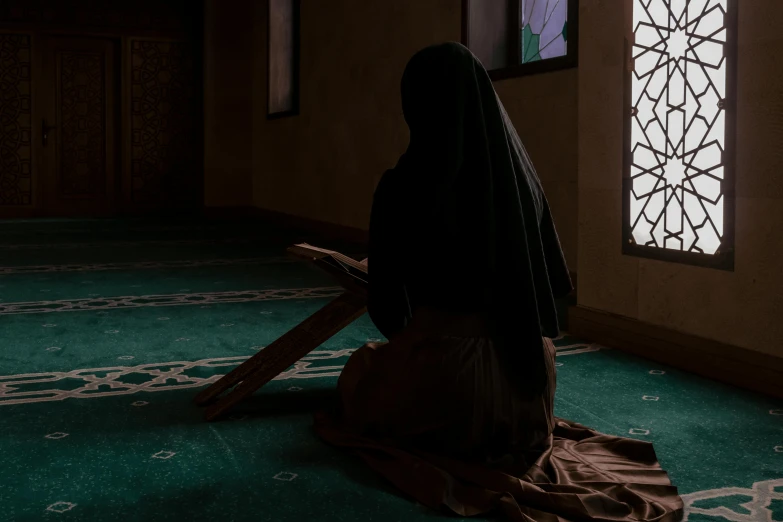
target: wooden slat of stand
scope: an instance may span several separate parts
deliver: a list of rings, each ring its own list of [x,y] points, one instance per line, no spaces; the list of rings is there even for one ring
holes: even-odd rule
[[[331,273],[346,287],[347,291],[255,355],[246,361],[197,395],[194,401],[197,405],[202,406],[217,401],[207,407],[205,417],[208,421],[216,420],[242,400],[256,391],[365,313],[367,300],[366,292],[340,273],[327,266],[322,268]],[[234,387],[223,397],[218,396]]]

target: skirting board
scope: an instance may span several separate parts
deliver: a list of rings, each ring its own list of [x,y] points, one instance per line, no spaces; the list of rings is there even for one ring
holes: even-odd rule
[[[367,245],[369,235],[367,230],[336,224],[314,219],[296,216],[280,212],[251,207],[207,207],[204,211],[206,216],[213,218],[254,218],[277,224],[281,227],[306,231],[331,240],[343,241],[363,246]],[[570,272],[575,295],[577,286],[577,276],[576,272]]]
[[[305,232],[331,240],[348,242],[365,247],[368,241],[368,231],[353,227],[336,224],[315,219],[291,215],[285,213],[252,207],[208,207],[204,211],[205,217],[220,219],[232,219],[243,218],[256,219],[285,228]]]
[[[569,309],[569,334],[576,336],[622,351],[711,379],[778,398],[783,398],[783,359],[766,354],[678,332],[633,319],[583,307],[576,306]]]

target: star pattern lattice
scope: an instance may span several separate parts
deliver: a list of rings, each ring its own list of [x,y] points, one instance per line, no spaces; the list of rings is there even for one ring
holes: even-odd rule
[[[726,139],[725,112],[726,84],[726,24],[727,0],[634,0],[633,15],[634,36],[631,111],[631,160],[630,213],[630,225],[634,242],[639,245],[711,255],[718,253],[724,236],[724,155]]]

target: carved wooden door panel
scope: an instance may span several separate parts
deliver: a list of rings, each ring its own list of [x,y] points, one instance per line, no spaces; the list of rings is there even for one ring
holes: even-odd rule
[[[201,80],[194,72],[194,54],[192,44],[181,41],[132,38],[128,41],[127,82],[129,115],[126,130],[129,147],[126,157],[126,171],[124,193],[128,195],[132,209],[182,209],[200,206],[203,200],[201,193],[203,173],[199,159],[203,155],[198,138],[202,130],[197,116],[201,110],[196,84]]]
[[[0,210],[29,208],[34,204],[33,183],[32,111],[32,50],[30,34],[0,34]]]
[[[115,57],[116,45],[110,40],[94,38],[51,37],[41,39],[42,59],[41,78],[37,96],[40,121],[34,122],[38,127],[37,137],[40,141],[42,210],[47,214],[62,216],[95,216],[111,214],[116,209],[116,194],[118,166],[116,155],[116,115],[117,109]]]

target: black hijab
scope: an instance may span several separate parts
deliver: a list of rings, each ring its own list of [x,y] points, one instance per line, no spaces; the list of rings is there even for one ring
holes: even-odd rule
[[[482,306],[493,319],[498,337],[511,364],[521,372],[526,366],[533,371],[526,374],[535,391],[541,391],[543,370],[542,336],[555,337],[560,333],[554,299],[570,292],[572,287],[567,268],[545,196],[534,168],[482,64],[467,48],[456,42],[427,47],[413,56],[405,70],[401,84],[403,113],[410,130],[409,147],[392,173],[417,201],[420,229],[436,250],[458,256],[460,269],[480,278]],[[466,273],[465,280],[477,281]]]

